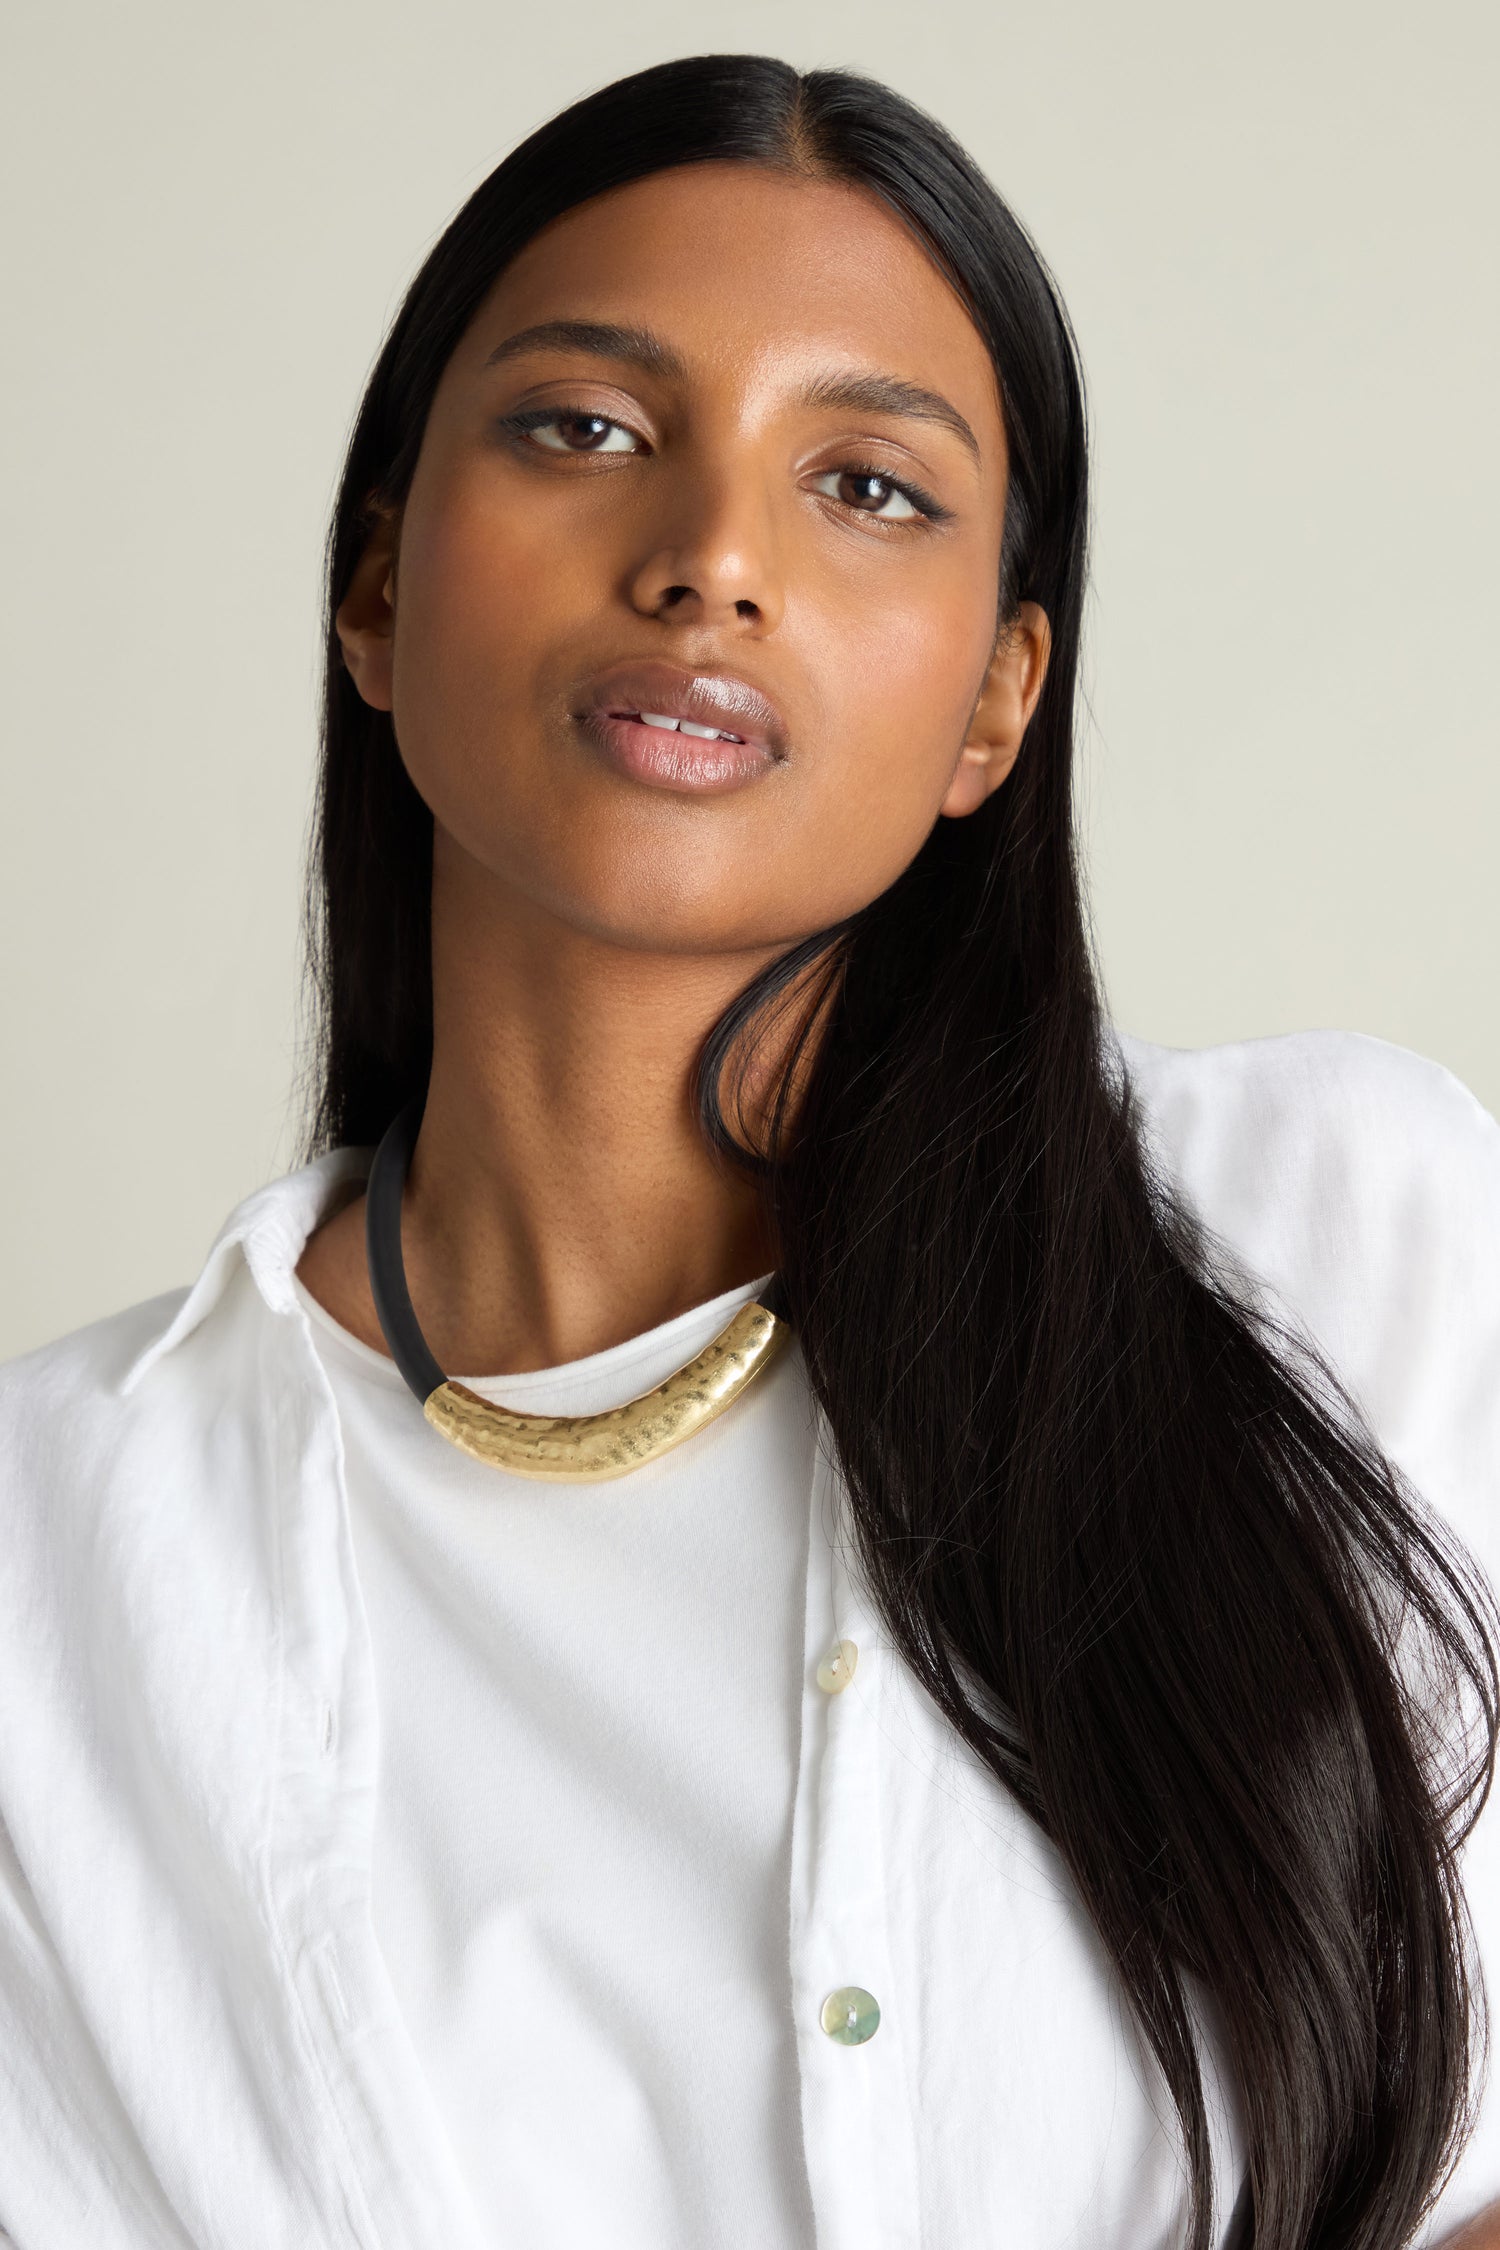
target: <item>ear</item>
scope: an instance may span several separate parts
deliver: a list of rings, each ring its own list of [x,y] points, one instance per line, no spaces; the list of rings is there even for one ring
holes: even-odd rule
[[[335,617],[335,626],[346,667],[362,699],[377,710],[391,711],[395,605],[397,515],[395,510],[380,509]]]
[[[1017,759],[1026,730],[1040,695],[1051,651],[1050,621],[1038,605],[1024,601],[1003,631],[991,661],[955,772],[939,809],[942,815],[959,818],[976,810],[1008,776]]]

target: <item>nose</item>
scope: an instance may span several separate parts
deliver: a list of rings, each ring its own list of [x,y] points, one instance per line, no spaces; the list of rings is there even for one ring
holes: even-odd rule
[[[784,610],[784,590],[772,507],[762,479],[750,469],[709,471],[702,463],[683,463],[646,533],[649,551],[631,574],[631,602],[641,613],[682,625],[730,627],[756,639],[777,628]]]

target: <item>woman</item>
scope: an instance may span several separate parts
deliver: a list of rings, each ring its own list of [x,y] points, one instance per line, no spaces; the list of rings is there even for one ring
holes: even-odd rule
[[[103,1323],[8,1370],[4,2002],[0,2217],[23,2250],[78,2244],[1150,2245],[1383,2246],[1499,2235],[1500,2111],[1480,2079],[1483,1970],[1500,1960],[1496,1818],[1479,1819],[1495,1742],[1500,1134],[1445,1072],[1373,1041],[1320,1035],[1182,1055],[1118,1038],[1102,1024],[1075,875],[1069,789],[1086,515],[1084,408],[1066,318],[1025,234],[957,147],[894,94],[850,77],[722,56],[667,65],[602,91],[537,133],[474,194],[419,274],[369,384],[336,509],[314,940],[325,1015],[313,1162],[234,1213],[193,1290]]]

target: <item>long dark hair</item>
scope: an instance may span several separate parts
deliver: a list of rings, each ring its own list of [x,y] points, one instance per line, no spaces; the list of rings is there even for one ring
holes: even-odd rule
[[[839,1450],[866,1573],[902,1655],[952,1724],[1050,1836],[1066,1863],[1175,2098],[1193,2175],[1190,2250],[1206,2250],[1214,2203],[1194,2007],[1212,2003],[1247,2123],[1255,2241],[1264,2250],[1397,2250],[1447,2173],[1468,2125],[1480,2016],[1455,1857],[1493,1774],[1498,1674],[1484,1582],[1402,1486],[1329,1372],[1268,1326],[1145,1156],[1130,1093],[1104,1029],[1082,910],[1071,807],[1072,728],[1086,549],[1086,425],[1076,350],[1055,287],[1017,219],[943,129],[891,91],[848,74],[726,55],[673,62],[603,89],[537,131],[482,184],[446,230],[410,289],[358,413],[330,539],[325,748],[310,913],[322,1073],[309,1149],[372,1141],[425,1082],[431,1056],[430,817],[403,769],[390,722],[356,695],[331,627],[377,505],[402,502],[444,364],[500,270],[548,221],[602,191],[687,162],[741,160],[855,181],[903,216],[964,299],[997,367],[1011,458],[999,610],[1033,599],[1053,625],[1051,668],[1015,774],[976,815],[938,822],[908,870],[846,926],[796,948],[745,990],[708,1039],[697,1072],[704,1133],[763,1181],[809,1376]],[[721,1088],[803,973],[823,978],[819,1038],[787,1063],[805,1074],[754,1150],[728,1124]]]

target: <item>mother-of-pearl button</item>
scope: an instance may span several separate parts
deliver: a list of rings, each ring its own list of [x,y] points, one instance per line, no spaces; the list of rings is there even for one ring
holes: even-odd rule
[[[851,1640],[843,1639],[820,1662],[816,1675],[818,1685],[829,1694],[840,1693],[852,1680],[858,1659],[857,1645]]]
[[[830,1993],[823,2004],[820,2021],[825,2032],[836,2044],[861,2045],[874,2035],[880,2023],[880,2008],[873,1995],[862,1987],[844,1987]]]

